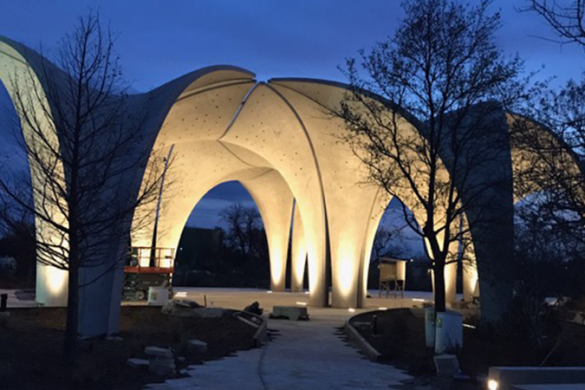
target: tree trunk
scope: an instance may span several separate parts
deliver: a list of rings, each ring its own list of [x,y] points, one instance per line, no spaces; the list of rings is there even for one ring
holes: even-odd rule
[[[67,309],[67,315],[65,335],[63,349],[63,358],[65,363],[69,365],[74,363],[77,350],[78,333],[79,313],[79,263],[77,245],[72,242],[69,255],[70,259],[69,266],[68,292]]]
[[[441,260],[436,260],[434,267],[434,281],[435,289],[434,293],[435,297],[435,313],[446,311],[445,282],[445,261]]]

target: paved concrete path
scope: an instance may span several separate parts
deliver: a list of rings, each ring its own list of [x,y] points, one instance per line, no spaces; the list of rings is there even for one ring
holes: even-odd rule
[[[279,330],[279,335],[264,348],[241,352],[235,356],[197,366],[193,366],[187,370],[191,377],[171,380],[161,384],[148,385],[147,389],[162,390],[194,389],[229,390],[340,389],[389,389],[389,385],[399,385],[401,381],[411,378],[401,371],[390,366],[374,363],[367,360],[354,348],[346,344],[335,328],[342,326],[348,315],[347,310],[323,309],[310,310],[311,320],[295,322],[284,320],[269,320],[269,329]]]
[[[16,290],[12,290],[0,289],[0,294],[7,294],[8,296],[7,305],[9,308],[14,307],[36,307],[35,297],[33,292],[25,292]]]

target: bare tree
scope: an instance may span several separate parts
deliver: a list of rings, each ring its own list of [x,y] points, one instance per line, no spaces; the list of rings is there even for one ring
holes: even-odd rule
[[[542,82],[528,103],[515,118],[513,125],[512,139],[514,144],[522,153],[517,153],[518,165],[523,167],[517,179],[516,195],[519,199],[533,192],[538,192],[537,203],[521,215],[531,219],[538,218],[544,227],[554,226],[555,230],[563,229],[566,233],[582,241],[585,240],[585,178],[583,164],[585,160],[585,75],[579,80],[570,80],[555,91]],[[578,0],[552,2],[531,0],[530,9],[541,15],[555,30],[563,43],[576,43],[585,49],[585,31],[584,26],[585,2]]]
[[[500,201],[498,188],[510,185],[510,177],[501,170],[510,168],[506,165],[507,139],[502,106],[510,103],[522,90],[524,84],[518,79],[524,64],[516,57],[506,58],[496,44],[493,37],[500,26],[500,13],[488,13],[490,1],[482,1],[475,7],[448,0],[416,0],[403,3],[405,15],[393,37],[377,45],[369,52],[361,51],[359,60],[349,58],[345,72],[350,82],[350,89],[336,114],[343,119],[350,131],[345,139],[369,170],[369,181],[382,187],[389,196],[402,198],[405,222],[423,238],[434,271],[435,285],[435,306],[438,313],[446,308],[444,270],[446,265],[457,261],[457,247],[469,238],[474,225],[487,224],[497,213],[484,213],[489,206],[493,210]],[[405,207],[412,208],[412,215]]]
[[[529,0],[530,5],[528,9],[536,12],[541,15],[556,32],[561,39],[561,43],[576,43],[585,47],[585,1],[581,0],[557,0],[553,1],[541,0]]]
[[[582,254],[585,241],[585,178],[583,169],[585,138],[585,76],[580,80],[570,80],[558,88],[551,88],[548,82],[539,83],[524,106],[512,118],[511,141],[516,151],[513,155],[513,162],[517,169],[515,180],[515,196],[519,201],[516,210],[516,245],[513,271],[516,281],[515,289],[517,302],[512,320],[521,322],[517,328],[522,329],[523,337],[530,336],[538,352],[548,351],[541,364],[545,363],[555,351],[562,339],[560,335],[565,329],[563,308],[559,305],[552,308],[545,304],[545,297],[557,296],[560,302],[565,301],[561,297],[578,297],[583,295],[582,283],[584,263]],[[584,26],[585,2],[581,0],[528,0],[529,5],[525,10],[536,12],[546,20],[556,33],[560,44],[576,44],[585,49],[585,31]]]
[[[404,237],[403,236],[402,231],[404,227],[390,228],[381,225],[376,232],[372,248],[372,252],[373,256],[371,256],[372,260],[375,260],[381,257],[389,255],[398,256],[400,255],[402,250],[396,245],[396,241],[402,241]]]
[[[267,259],[268,255],[267,245],[261,217],[257,209],[253,207],[245,207],[240,203],[236,203],[220,211],[220,217],[227,225],[226,239],[227,245],[240,254],[243,260],[247,261],[254,258],[259,259]]]
[[[372,250],[373,254],[372,259],[376,260],[386,254],[388,250],[388,246],[394,237],[390,231],[384,227],[379,227],[375,234],[374,241],[372,246]]]
[[[29,68],[24,74],[15,74],[12,80],[13,101],[20,120],[32,178],[28,188],[23,191],[24,182],[5,178],[0,180],[0,194],[5,201],[16,203],[35,217],[36,225],[37,262],[68,271],[67,319],[64,346],[65,362],[73,362],[77,347],[79,319],[79,291],[120,266],[127,253],[128,233],[131,219],[139,214],[138,207],[156,200],[162,172],[160,159],[151,158],[152,164],[146,169],[149,155],[141,151],[146,138],[143,115],[135,114],[129,104],[129,97],[114,48],[111,33],[102,29],[98,14],[92,13],[79,19],[79,25],[62,40],[54,59],[54,65],[43,60],[38,70]],[[139,185],[141,172],[145,172],[143,186]]]

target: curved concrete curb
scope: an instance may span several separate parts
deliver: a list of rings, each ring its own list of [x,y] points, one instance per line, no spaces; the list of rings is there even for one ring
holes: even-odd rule
[[[259,348],[266,342],[267,336],[267,319],[261,316],[248,312],[237,310],[231,309],[232,315],[249,325],[257,328],[257,329],[253,337],[253,348]]]
[[[351,323],[352,320],[357,317],[365,313],[361,313],[357,315],[350,318],[345,322],[344,331],[349,337],[351,339],[357,343],[360,350],[372,361],[377,362],[380,358],[381,354],[370,344],[367,341],[363,336],[361,336],[357,330]]]
[[[256,332],[253,338],[255,345],[256,348],[260,348],[266,341],[267,337],[267,320],[261,317],[259,318],[262,318],[262,323]]]

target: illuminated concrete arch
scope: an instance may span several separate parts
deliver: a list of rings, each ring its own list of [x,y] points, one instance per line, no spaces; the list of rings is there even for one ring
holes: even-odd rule
[[[354,306],[361,307],[367,294],[367,283],[372,245],[382,214],[391,200],[385,192],[378,187],[363,184],[367,179],[368,172],[346,143],[340,142],[340,137],[347,131],[343,121],[328,114],[327,109],[331,107],[337,107],[344,97],[347,90],[347,85],[328,81],[300,79],[277,79],[270,81],[295,108],[301,118],[309,118],[304,122],[315,142],[315,152],[322,168],[331,255],[333,292],[332,305],[341,307]],[[399,189],[409,187],[396,182],[398,195],[405,205],[411,209],[417,222],[422,226],[426,216],[410,191]],[[295,240],[295,232],[293,232],[292,264],[293,274],[293,286],[300,285],[299,275],[302,269],[302,240]],[[453,303],[456,299],[456,265],[452,264],[445,269],[447,301]],[[403,133],[410,133],[413,139],[423,140],[417,129],[410,121],[410,115],[400,112],[401,118],[399,124]],[[448,171],[442,170],[441,175],[448,175]],[[382,99],[374,95],[373,99]],[[456,252],[454,245],[451,250]]]
[[[42,79],[38,75],[42,74],[42,70],[46,65],[45,59],[23,46],[6,38],[0,37],[0,78],[13,101],[17,99],[16,82],[21,86],[39,91],[39,100],[43,101],[42,105],[49,105],[44,94],[45,86]],[[39,304],[50,306],[62,304],[67,298],[67,273],[61,270],[38,263],[37,270],[37,282],[36,299]],[[35,222],[38,240],[51,241],[53,227],[38,218]],[[33,101],[33,109],[36,115],[36,120],[44,127],[50,128],[52,124],[51,120],[41,108],[41,101]],[[32,182],[34,186],[42,185],[42,178],[37,166],[30,166]],[[29,143],[34,142],[35,135],[23,120],[22,131],[25,142]],[[45,135],[54,148],[58,149],[59,141],[50,130]],[[63,222],[64,217],[54,210],[54,215]],[[62,172],[64,168],[60,166],[57,171]],[[34,199],[36,205],[39,199]]]
[[[157,231],[157,246],[175,248],[190,212],[207,191],[225,181],[238,180],[248,189],[258,206],[266,227],[271,266],[271,286],[276,291],[283,291],[293,204],[293,199],[295,204],[293,239],[294,274],[293,285],[299,288],[305,256],[308,262],[311,305],[323,306],[328,303],[326,279],[326,259],[330,257],[332,273],[332,305],[338,307],[358,307],[363,305],[371,246],[383,207],[378,189],[358,184],[366,179],[367,173],[347,145],[340,143],[337,134],[345,130],[343,122],[324,114],[323,107],[341,99],[345,91],[344,86],[327,82],[304,80],[274,80],[268,83],[257,83],[250,72],[234,67],[211,67],[194,72],[166,84],[148,93],[133,97],[136,107],[143,106],[151,113],[147,121],[149,140],[141,147],[151,148],[165,155],[172,148],[174,161],[168,173],[171,184],[163,192],[163,201]],[[134,246],[151,246],[154,226],[142,226],[132,230]],[[415,129],[405,121],[405,128]],[[48,282],[41,278],[38,285]]]
[[[342,120],[331,118],[323,108],[342,99],[346,90],[342,85],[312,80],[273,80],[268,83],[248,83],[244,72],[236,81],[190,86],[176,96],[176,102],[169,110],[153,147],[159,150],[172,147],[177,160],[167,173],[178,182],[164,191],[164,197],[169,200],[163,208],[159,222],[159,246],[176,247],[184,224],[192,208],[209,189],[226,180],[240,180],[251,192],[259,207],[266,225],[271,258],[271,288],[282,292],[293,197],[296,204],[295,220],[303,238],[293,227],[294,288],[298,290],[306,251],[309,267],[310,303],[319,306],[327,304],[326,257],[331,260],[332,307],[360,307],[364,304],[366,272],[377,221],[372,222],[382,210],[377,187],[360,185],[367,179],[367,171],[348,146],[339,141],[339,135],[346,130]],[[261,180],[242,180],[241,175],[252,168],[274,173],[260,173]],[[140,246],[151,243],[150,228],[136,234],[144,237],[144,241],[133,240]],[[405,120],[403,130],[416,133],[416,129]],[[221,69],[209,69],[210,73],[223,73]],[[267,192],[275,195],[262,196]]]
[[[292,290],[301,290],[307,263],[311,306],[360,307],[364,305],[367,285],[367,274],[373,240],[383,211],[390,200],[380,188],[361,184],[367,180],[367,171],[349,147],[338,138],[347,131],[343,122],[329,115],[324,108],[338,105],[347,89],[346,85],[320,80],[294,79],[276,79],[257,83],[252,72],[232,66],[215,66],[192,72],[149,92],[130,96],[130,110],[145,117],[144,139],[135,149],[151,156],[171,155],[173,161],[167,173],[156,235],[156,246],[176,248],[188,216],[199,201],[210,189],[226,181],[237,180],[248,190],[258,207],[265,225],[270,257],[271,288],[275,291],[284,291],[288,244],[292,241]],[[478,278],[482,284],[482,309],[493,310],[499,298],[497,280],[482,275],[487,265],[504,270],[511,255],[513,231],[512,160],[507,148],[491,175],[497,174],[506,184],[498,190],[492,214],[502,215],[503,225],[471,232],[478,269],[465,278],[464,289],[467,299]],[[85,289],[82,297],[81,332],[88,335],[117,330],[122,274],[120,270]],[[8,40],[0,40],[0,77],[11,93],[9,80],[13,73],[32,68],[36,72],[34,61],[46,61],[22,46]],[[37,300],[48,305],[63,304],[64,288],[53,291],[48,287],[67,275],[54,276],[51,270],[40,269],[37,285]],[[154,222],[145,226],[135,219],[133,228],[128,226],[134,246],[151,246],[154,234]],[[416,126],[407,113],[401,113],[401,131],[421,137]],[[455,268],[446,269],[448,302],[455,301]],[[128,179],[128,194],[137,193],[145,172],[139,169]],[[425,221],[410,193],[398,193],[400,198],[414,213],[419,222]],[[327,263],[331,266],[331,298],[329,298]],[[506,133],[506,115],[501,112],[503,126],[496,133]],[[443,155],[447,169],[441,173],[448,175],[449,157]],[[119,249],[124,247],[126,237],[120,237]],[[92,299],[95,305],[85,305],[85,299]],[[37,223],[37,229],[47,229],[44,225]],[[23,128],[26,141],[28,129]]]
[[[554,188],[543,188],[539,186],[539,182],[530,176],[535,171],[539,174],[550,174],[552,169],[567,172],[574,176],[584,175],[584,168],[577,156],[572,152],[570,147],[552,131],[544,125],[524,116],[513,113],[507,113],[507,121],[510,132],[510,142],[514,181],[514,203],[534,193],[549,190],[554,190]],[[524,137],[528,137],[535,143],[531,145],[524,145]],[[542,155],[548,154],[547,160],[543,162]],[[541,151],[537,152],[532,147],[540,147]],[[585,200],[585,188],[581,195]],[[557,165],[554,167],[550,166],[553,161]]]
[[[49,77],[53,88],[60,88],[59,81],[67,82],[68,75],[34,51],[21,44],[0,36],[0,79],[14,102],[17,98],[17,91],[29,90],[35,91],[36,97],[25,103],[32,106],[27,108],[36,116],[35,120],[39,128],[47,130],[43,136],[56,151],[60,149],[59,133],[54,128],[51,117],[48,113],[54,110],[46,96]],[[79,299],[80,310],[79,317],[79,331],[85,335],[94,335],[115,332],[119,327],[120,296],[123,273],[119,272],[111,272],[111,264],[106,261],[102,265],[80,270],[79,278],[80,284],[90,284],[80,290]],[[66,306],[68,293],[67,286],[68,276],[66,271],[37,262],[36,290],[35,301],[42,306]],[[52,225],[39,218],[34,219],[37,242],[46,244],[59,243],[60,236]],[[116,258],[127,251],[127,236],[114,243],[103,253],[104,258]],[[128,196],[136,196],[134,189],[138,187],[142,178],[142,172],[138,170],[125,176],[127,185],[123,188]],[[43,207],[57,223],[66,226],[66,217],[55,207],[49,209],[38,200],[38,193],[33,193],[34,207]],[[29,161],[30,177],[34,188],[42,188],[44,181],[43,174],[33,161]],[[37,136],[22,118],[19,118],[24,140],[28,145],[34,144]],[[63,179],[61,186],[66,187],[68,174],[57,160],[56,176]],[[134,97],[135,107],[143,107],[151,98],[147,94]],[[129,231],[131,220],[123,227]],[[139,144],[138,150],[148,145]],[[41,106],[49,109],[40,109]]]

